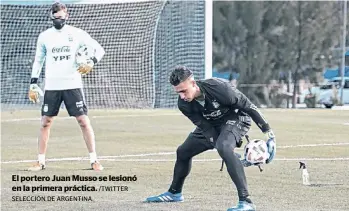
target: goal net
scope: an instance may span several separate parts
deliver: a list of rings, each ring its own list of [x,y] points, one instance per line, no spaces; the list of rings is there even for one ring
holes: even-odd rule
[[[124,2],[116,1],[110,1],[106,4],[85,4],[81,2],[75,3],[67,1],[62,1],[67,5],[70,16],[68,23],[87,32],[103,46],[106,52],[104,57],[91,73],[83,77],[86,102],[89,108],[167,108],[176,106],[177,96],[173,91],[168,81],[170,71],[177,65],[185,65],[192,69],[197,79],[203,78],[205,74],[205,2],[201,1],[128,1]],[[27,95],[37,39],[39,33],[50,27],[51,23],[48,17],[48,11],[51,4],[38,5],[32,0],[20,5],[2,3],[1,8],[1,100],[2,108],[37,108],[41,105],[34,105],[28,100]],[[43,69],[39,81],[39,86],[44,87],[45,70]]]

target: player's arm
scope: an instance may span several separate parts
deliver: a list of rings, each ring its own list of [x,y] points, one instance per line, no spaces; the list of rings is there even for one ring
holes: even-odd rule
[[[82,31],[82,41],[81,45],[86,45],[93,48],[95,52],[94,57],[93,57],[90,59],[94,62],[93,63],[81,65],[78,69],[78,73],[79,72],[82,74],[86,74],[90,72],[92,70],[93,66],[97,64],[103,57],[105,53],[105,51],[103,47],[85,31]]]
[[[43,92],[37,84],[38,84],[38,80],[41,73],[42,69],[46,56],[46,48],[43,41],[43,36],[41,33],[38,38],[37,43],[35,57],[32,69],[30,84],[29,94],[29,100],[35,103],[39,102],[39,95],[43,96]]]
[[[248,114],[261,130],[264,133],[270,130],[270,126],[264,117],[256,106],[242,93],[234,87],[233,88],[230,84],[226,83],[224,87],[218,92],[223,93],[225,93],[226,98],[222,99],[223,103],[227,105],[240,110]]]
[[[248,114],[266,136],[267,138],[267,143],[270,156],[266,163],[268,163],[272,161],[275,155],[276,149],[275,140],[275,136],[269,124],[264,117],[257,107],[242,93],[234,87],[227,83],[226,83],[222,90],[219,90],[227,96],[223,101],[227,104],[244,112]]]
[[[94,62],[95,64],[99,62],[103,57],[105,53],[105,52],[104,48],[101,46],[99,42],[94,39],[86,32],[84,32],[83,35],[83,44],[90,46],[95,49],[95,54],[94,58],[91,59],[95,61]]]
[[[203,131],[203,134],[207,139],[208,140],[212,142],[216,140],[218,138],[218,134],[216,130],[214,128],[200,113],[194,112],[190,109],[189,105],[187,105],[179,103],[178,108],[179,106],[179,109],[191,122]]]

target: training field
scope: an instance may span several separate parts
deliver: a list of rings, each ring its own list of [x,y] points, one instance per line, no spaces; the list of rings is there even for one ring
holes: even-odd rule
[[[219,171],[221,161],[216,151],[208,151],[194,158],[192,171],[187,179],[183,191],[186,202],[165,204],[145,204],[141,202],[148,196],[158,194],[167,190],[171,180],[177,146],[183,142],[187,135],[194,127],[189,121],[176,110],[136,110],[94,111],[89,113],[95,131],[97,143],[97,152],[106,170],[99,172],[86,170],[89,166],[87,151],[78,126],[74,119],[67,117],[66,111],[62,111],[53,124],[47,155],[47,170],[39,172],[29,172],[24,170],[37,158],[37,136],[40,123],[39,119],[40,111],[30,111],[2,112],[1,124],[1,180],[1,194],[2,210],[9,211],[27,210],[37,211],[41,210],[56,211],[76,211],[80,210],[109,211],[143,210],[150,211],[212,211],[219,210],[223,211],[237,202],[236,192],[226,170]],[[340,211],[349,210],[349,111],[321,110],[273,110],[262,110],[270,123],[277,137],[278,150],[276,159],[272,164],[264,166],[264,171],[260,173],[257,167],[246,168],[246,172],[252,199],[256,203],[258,211],[314,211],[327,210]],[[72,175],[104,177],[136,176],[138,181],[39,181],[29,182],[12,181],[12,175],[28,178],[32,176],[47,176],[52,180],[53,175],[71,178]],[[298,161],[304,161],[308,164],[311,186],[303,186]],[[39,191],[35,192],[13,191],[11,187],[25,185],[30,189],[46,186],[58,187],[55,191]],[[14,196],[22,196],[55,197],[55,202],[43,201],[11,201]],[[90,196],[93,201],[57,201],[63,196]],[[97,191],[60,191],[59,187],[69,187],[93,186]],[[127,191],[100,191],[105,186],[127,186]],[[263,133],[254,125],[249,134],[251,138],[264,138]]]

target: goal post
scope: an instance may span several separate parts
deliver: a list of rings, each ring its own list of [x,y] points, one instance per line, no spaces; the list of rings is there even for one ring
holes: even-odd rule
[[[197,79],[205,78],[212,70],[206,66],[212,66],[212,52],[207,52],[207,46],[211,46],[210,51],[212,51],[212,40],[208,43],[207,39],[212,39],[204,31],[208,29],[207,20],[212,18],[212,13],[208,19],[204,13],[208,11],[204,0],[186,1],[110,0],[101,1],[60,0],[67,5],[70,16],[67,24],[80,28],[86,31],[104,47],[106,54],[90,74],[83,76],[86,103],[90,109],[145,108],[167,108],[176,107],[177,96],[168,82],[169,73],[178,65],[185,65],[192,69]],[[38,4],[36,0],[18,1],[10,1],[2,0],[1,5],[1,103],[3,109],[10,108],[20,109],[29,108],[39,108],[41,105],[33,105],[27,98],[32,65],[35,53],[36,41],[39,33],[50,27],[51,23],[47,15],[49,7],[55,1],[42,1]],[[39,82],[40,87],[44,86],[45,71],[43,69]]]
[[[206,0],[205,3],[205,78],[211,78],[212,76],[213,67],[212,60],[213,60],[212,53],[212,46],[213,26],[213,0]]]

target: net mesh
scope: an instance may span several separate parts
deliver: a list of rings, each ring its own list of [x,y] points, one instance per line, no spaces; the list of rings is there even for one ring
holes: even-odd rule
[[[67,4],[70,16],[68,24],[85,30],[103,46],[106,52],[105,56],[89,75],[83,77],[86,102],[89,108],[152,108],[175,107],[177,97],[168,83],[169,72],[177,65],[185,65],[192,68],[197,78],[204,78],[204,1],[181,2],[177,1],[151,1],[149,2],[133,2],[109,4]],[[35,53],[36,42],[39,33],[52,26],[48,18],[48,10],[51,5],[1,5],[1,91],[1,100],[2,108],[36,108],[40,105],[33,105],[27,98],[32,65]],[[43,69],[39,81],[40,86],[44,85],[45,70]]]
[[[205,33],[204,21],[205,23],[205,4],[203,0],[198,2],[174,2],[167,4],[162,13],[158,26],[157,33],[155,57],[155,85],[156,90],[155,107],[172,107],[176,105],[178,96],[168,84],[168,80],[170,72],[176,65],[184,65],[191,68],[194,72],[195,78],[200,79],[205,77],[205,73],[204,69],[205,65],[204,45]]]

